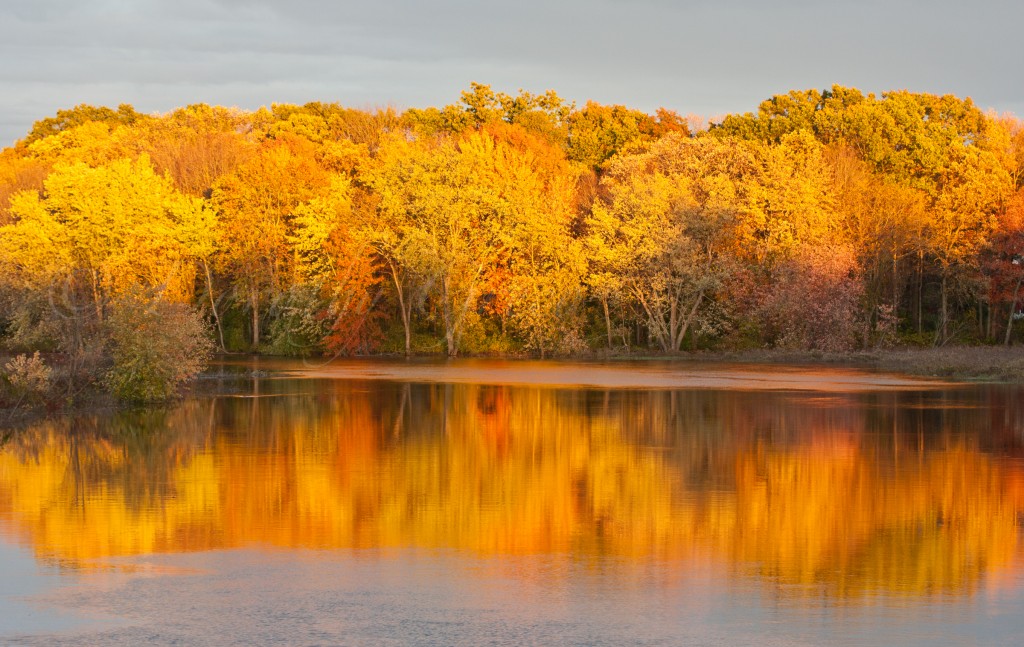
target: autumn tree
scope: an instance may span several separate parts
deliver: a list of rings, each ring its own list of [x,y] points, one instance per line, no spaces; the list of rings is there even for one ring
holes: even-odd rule
[[[922,301],[917,297],[911,305],[903,296],[908,281],[921,276],[919,270],[927,250],[926,231],[929,216],[927,195],[918,189],[886,180],[873,173],[868,165],[848,146],[832,145],[827,152],[837,213],[837,242],[850,246],[857,257],[858,273],[863,283],[863,307],[868,327],[875,326],[879,321],[897,316],[901,309],[911,313],[911,306],[920,333],[922,327]]]
[[[1012,177],[1007,168],[1012,137],[1009,130],[979,110],[970,99],[896,91],[877,96],[834,85],[830,90],[797,92],[776,96],[762,104],[757,114],[729,117],[711,130],[711,136],[739,136],[772,145],[798,131],[812,132],[820,142],[851,149],[883,183],[921,193],[924,199],[924,226],[915,206],[908,207],[916,214],[908,225],[917,232],[900,234],[901,239],[916,238],[919,248],[916,303],[920,309],[925,272],[933,276],[938,284],[938,311],[935,320],[935,343],[944,343],[950,338],[951,294],[957,286],[964,300],[978,299],[980,295],[971,285],[969,262],[971,255],[984,246],[996,213],[1012,188]],[[904,193],[900,199],[906,206],[914,202],[913,193]]]
[[[672,131],[685,136],[690,135],[686,122],[675,113],[665,109],[659,109],[655,116],[619,105],[608,106],[588,101],[584,107],[571,113],[568,118],[568,135],[567,154],[570,159],[595,169],[602,167],[604,163],[616,154],[626,150],[629,144],[647,145]]]
[[[583,299],[582,277],[585,273],[584,248],[572,231],[575,218],[574,199],[579,171],[566,161],[563,150],[517,126],[490,126],[486,132],[498,142],[495,151],[495,178],[508,215],[504,232],[504,249],[495,271],[490,272],[490,290],[497,299],[498,313],[507,316],[511,328],[529,349],[544,355],[557,350],[576,351],[582,343],[579,318]]]
[[[246,136],[251,126],[243,112],[233,109],[197,104],[178,109],[163,117],[149,120],[135,130],[156,169],[172,178],[180,191],[194,196],[209,197],[213,186],[219,178],[228,174],[255,153],[256,145]]]
[[[99,107],[86,104],[81,104],[73,108],[59,111],[54,117],[45,118],[34,123],[31,130],[21,143],[27,145],[42,139],[90,122],[117,125],[130,125],[145,118],[142,114],[138,113],[131,104],[120,104],[116,110],[108,107]]]
[[[641,306],[651,333],[663,351],[679,351],[688,331],[701,312],[701,307],[712,301],[732,267],[733,233],[737,222],[746,217],[751,199],[746,178],[757,171],[753,158],[737,143],[706,139],[694,141],[675,135],[660,139],[648,152],[616,159],[610,164],[603,182],[609,199],[596,205],[588,222],[591,249],[606,249],[599,258],[605,263],[594,268],[601,274],[611,274]]]
[[[43,197],[34,192],[23,192],[13,197],[11,209],[16,221],[5,229],[6,255],[25,282],[34,284],[72,282],[84,286],[100,320],[108,298],[136,285],[159,288],[173,300],[186,301],[190,299],[195,270],[184,236],[186,224],[198,218],[204,208],[201,202],[180,195],[167,179],[156,174],[145,157],[136,161],[121,160],[94,169],[80,163],[57,167],[45,180]]]
[[[292,327],[287,333],[294,347],[285,349],[294,354],[322,344],[327,353],[348,354],[374,351],[378,340],[376,301],[378,297],[377,287],[381,280],[372,239],[372,230],[358,221],[352,210],[353,189],[349,180],[342,175],[333,175],[327,193],[295,207],[292,229],[287,241],[295,262],[293,296],[306,295],[289,304],[290,315],[279,319]]]
[[[472,82],[469,90],[461,93],[460,102],[443,108],[411,109],[404,114],[404,121],[420,134],[430,136],[443,133],[456,134],[479,129],[489,124],[502,123],[517,126],[552,145],[562,146],[566,140],[569,117],[574,105],[565,103],[553,90],[537,95],[520,89],[517,96],[495,91],[488,85]]]
[[[33,191],[16,194],[10,203],[14,223],[0,228],[0,266],[3,270],[2,288],[15,291],[19,296],[13,316],[16,336],[26,339],[25,332],[40,331],[68,357],[69,397],[74,394],[77,380],[97,379],[96,370],[105,364],[111,333],[118,327],[108,320],[115,304],[128,294],[145,293],[150,304],[165,304],[188,319],[196,274],[194,249],[208,244],[213,217],[200,200],[179,194],[168,179],[156,174],[146,157],[135,160],[124,159],[93,168],[81,162],[57,166],[45,181],[43,194]],[[156,325],[148,335],[155,347],[168,335],[184,333]],[[193,339],[197,363],[202,364],[203,338]],[[206,336],[201,327],[192,327],[187,334]]]
[[[413,293],[416,285],[429,286],[439,309],[449,356],[457,353],[466,322],[478,316],[476,307],[485,287],[495,288],[496,267],[511,269],[517,283],[507,286],[517,325],[529,345],[541,350],[549,350],[554,338],[529,313],[526,303],[538,303],[538,290],[549,292],[543,300],[545,308],[560,303],[552,291],[567,287],[552,277],[565,269],[564,248],[556,253],[555,245],[563,241],[571,211],[572,176],[548,146],[516,126],[509,130],[475,132],[457,139],[424,137],[412,143],[397,137],[383,146],[378,156],[379,164],[367,177],[379,200],[380,222],[385,226],[377,237],[377,245],[390,267],[408,340]],[[556,230],[560,236],[539,240],[545,234]]]
[[[9,224],[11,219],[9,211],[11,197],[16,194],[28,190],[40,191],[43,187],[43,182],[50,169],[50,164],[45,161],[36,159],[14,148],[7,148],[0,151],[0,225]]]
[[[286,137],[264,143],[258,154],[226,176],[219,179],[213,189],[211,200],[221,217],[225,240],[221,248],[221,263],[234,276],[237,298],[248,306],[251,318],[251,349],[258,350],[261,339],[262,308],[267,299],[292,281],[295,267],[293,255],[289,253],[287,238],[293,229],[295,209],[301,204],[323,194],[330,185],[330,174],[315,162],[312,144],[305,139]]]
[[[863,296],[863,284],[859,276],[856,256],[853,248],[833,243],[803,247],[771,269],[772,281],[769,288],[761,294],[756,307],[765,341],[782,348],[833,351],[846,351],[863,344],[861,314],[861,303]]]
[[[495,141],[487,135],[474,134],[460,141],[425,142],[410,147],[405,155],[381,154],[384,164],[371,181],[381,198],[381,209],[406,229],[403,233],[405,252],[416,257],[411,264],[421,275],[429,277],[440,310],[448,356],[456,356],[467,318],[474,313],[487,268],[494,263],[505,244],[502,238],[507,212],[503,207],[496,187],[486,180],[495,177]]]
[[[989,305],[998,311],[1004,306],[1006,323],[1002,340],[1005,345],[1009,345],[1012,339],[1013,325],[1021,298],[1021,288],[1024,281],[1024,188],[1017,191],[1006,207],[997,217],[997,223],[988,245],[982,252],[979,259],[982,270],[987,277]]]
[[[751,149],[757,160],[758,170],[755,179],[748,171],[746,189],[751,197],[750,210],[740,224],[740,245],[744,254],[759,264],[764,264],[789,257],[801,246],[823,245],[832,239],[837,224],[832,216],[835,208],[828,168],[822,145],[805,129],[784,134],[776,145],[752,145]],[[742,163],[737,155],[728,153],[734,160],[723,159],[722,164]]]

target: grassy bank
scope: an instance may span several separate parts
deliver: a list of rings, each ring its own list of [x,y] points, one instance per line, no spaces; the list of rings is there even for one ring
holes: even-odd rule
[[[887,351],[878,353],[873,365],[879,369],[913,374],[952,378],[976,381],[992,381],[1024,383],[1024,347],[952,347],[932,349],[906,349]]]
[[[597,350],[575,355],[552,357],[551,361],[660,361],[727,362],[772,365],[828,365],[961,380],[1019,383],[1024,383],[1024,346],[1005,347],[999,346],[947,346],[938,348],[905,347],[861,351],[833,352],[774,349],[751,349],[740,351],[697,351],[666,354],[652,349],[632,350]],[[537,356],[527,353],[470,353],[462,357],[513,360],[534,360]],[[416,353],[412,357],[423,358],[431,357],[444,358],[443,353]],[[379,357],[400,358],[401,354],[383,354]]]
[[[762,364],[822,364],[863,368],[891,372],[974,381],[1024,383],[1024,347],[952,346],[937,348],[902,348],[848,352],[793,351],[776,349],[691,353],[681,356],[687,359],[703,361],[723,361]]]

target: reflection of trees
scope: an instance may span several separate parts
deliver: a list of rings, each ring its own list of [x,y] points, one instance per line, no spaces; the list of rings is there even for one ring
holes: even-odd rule
[[[181,466],[200,459],[210,433],[210,402],[188,402],[174,408],[86,415],[47,421],[16,435],[0,454],[0,519],[10,519],[43,556],[69,560],[172,548],[162,536],[169,528],[151,513],[170,501],[187,497],[187,485],[180,480]]]
[[[928,453],[921,462],[913,461],[896,473],[860,451],[832,452],[812,449],[784,452],[768,449],[739,456],[735,529],[727,529],[717,540],[737,564],[753,564],[763,573],[787,582],[832,585],[851,595],[879,582],[892,591],[905,590],[917,593],[935,590],[953,591],[975,583],[981,573],[1010,561],[1016,551],[1018,533],[1016,516],[1024,501],[1003,492],[1006,470],[984,455],[960,446]]]
[[[166,411],[86,416],[38,425],[0,448],[0,520],[26,536],[41,556],[71,561],[121,554],[207,549],[252,544],[333,548],[404,545],[466,549],[486,553],[566,552],[581,557],[601,554],[674,558],[709,556],[785,583],[823,587],[837,597],[858,596],[874,587],[910,594],[965,590],[1015,560],[1024,500],[1024,470],[1001,456],[1020,454],[1023,406],[1013,392],[997,388],[956,393],[794,394],[726,392],[581,391],[484,386],[338,382],[320,383],[269,380],[259,383],[258,396],[192,400]]]

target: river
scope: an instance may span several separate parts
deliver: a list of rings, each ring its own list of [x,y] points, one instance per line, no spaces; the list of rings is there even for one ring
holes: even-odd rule
[[[0,644],[188,644],[699,645],[1024,644],[1024,391],[1020,386],[961,384],[838,368],[650,362],[338,361],[324,365],[280,359],[220,364],[192,395],[168,407],[77,414],[41,422],[4,437],[0,460]]]

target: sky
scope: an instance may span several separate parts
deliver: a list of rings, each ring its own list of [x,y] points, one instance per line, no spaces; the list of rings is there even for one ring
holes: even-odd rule
[[[0,146],[24,137],[34,121],[81,103],[114,106],[128,102],[147,114],[199,102],[252,109],[273,103],[336,102],[361,109],[389,105],[400,108],[453,104],[473,80],[505,92],[554,90],[566,100],[622,104],[652,112],[658,107],[708,117],[755,110],[761,100],[792,89],[825,88],[837,83],[876,93],[897,89],[972,97],[981,108],[1024,115],[1024,40],[1017,35],[1024,20],[1024,4],[1018,0],[862,0],[842,2],[835,0],[520,0],[514,1],[426,0],[0,0]]]

